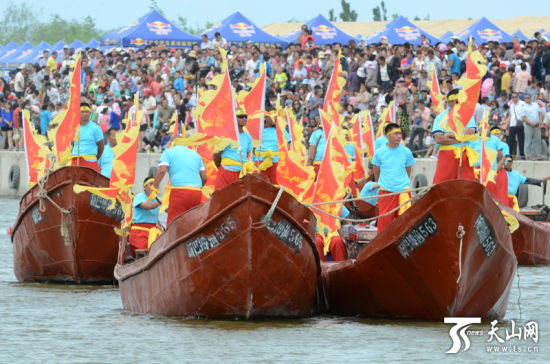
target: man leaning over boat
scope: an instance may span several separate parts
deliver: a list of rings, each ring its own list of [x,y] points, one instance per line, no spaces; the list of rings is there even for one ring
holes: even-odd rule
[[[133,207],[132,224],[128,240],[134,253],[138,250],[148,249],[149,235],[151,231],[157,225],[161,202],[157,196],[153,200],[148,201],[149,196],[151,196],[153,183],[155,179],[153,177],[149,177],[144,180],[143,185],[144,191],[136,195],[133,200]]]
[[[519,172],[512,169],[513,160],[511,156],[507,156],[506,159],[506,163],[504,166],[508,179],[508,200],[506,204],[513,209],[518,212],[520,211],[518,201],[516,195],[520,184],[528,184],[540,186],[547,181],[550,180],[550,176],[542,179],[531,178],[523,175]]]
[[[148,199],[150,201],[156,198],[158,193],[160,193],[159,187],[162,180],[168,171],[169,178],[169,185],[167,184],[165,188],[169,195],[167,225],[171,223],[174,218],[192,208],[201,204],[202,194],[202,186],[206,183],[207,177],[204,162],[198,153],[184,145],[185,139],[182,137],[176,137],[173,142],[173,146],[162,153],[159,162],[158,170],[151,188],[152,192]]]

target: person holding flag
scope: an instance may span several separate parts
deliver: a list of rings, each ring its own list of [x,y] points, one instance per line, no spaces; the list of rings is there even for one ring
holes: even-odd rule
[[[259,164],[260,173],[268,177],[273,186],[277,184],[277,168],[279,160],[279,151],[277,133],[274,117],[277,117],[268,111],[264,117],[264,125],[260,148],[254,151],[254,160],[262,162]]]
[[[111,127],[106,131],[105,136],[108,143],[105,147],[103,152],[101,156],[98,161],[101,172],[102,175],[108,178],[112,177],[111,176],[113,165],[113,161],[115,157],[113,149],[117,144],[116,135],[118,129]]]
[[[100,171],[98,161],[102,154],[104,149],[104,141],[103,134],[100,127],[96,124],[90,121],[91,110],[90,105],[86,102],[80,102],[80,123],[79,130],[73,141],[73,146],[71,154],[72,165],[86,166],[95,170],[99,173]]]
[[[318,176],[320,166],[325,152],[327,142],[326,141],[325,133],[324,132],[320,125],[315,125],[316,129],[312,133],[309,138],[309,142],[308,157],[306,165],[314,167],[315,175]]]
[[[144,191],[136,195],[133,200],[132,207],[133,205],[132,223],[128,240],[134,253],[138,250],[147,249],[148,247],[149,232],[157,225],[161,202],[156,196],[152,201],[148,201],[149,195],[150,197],[154,189],[152,189],[155,178],[151,177],[147,177],[143,183],[143,187]]]
[[[452,89],[447,95],[447,101],[448,105],[447,109],[437,116],[433,124],[432,131],[432,135],[439,148],[439,153],[433,183],[434,184],[449,180],[457,179],[459,176],[463,179],[477,180],[474,174],[474,171],[468,160],[466,148],[471,148],[471,142],[466,142],[462,143],[458,141],[455,134],[450,128],[448,124],[443,124],[442,122],[445,116],[458,102],[459,89]],[[476,133],[477,129],[473,116],[469,121],[464,130],[464,135],[470,135]]]
[[[207,181],[206,169],[203,160],[197,152],[184,145],[186,139],[179,137],[173,141],[173,146],[165,150],[160,156],[158,170],[151,187],[152,193],[148,196],[148,201],[155,199],[160,192],[159,187],[162,180],[168,171],[170,184],[165,187],[167,196],[162,199],[168,201],[168,210],[167,225],[171,223],[173,219],[192,208],[201,204],[202,196],[202,187]]]
[[[380,189],[378,200],[379,214],[382,215],[389,213],[387,216],[381,216],[378,220],[377,231],[379,233],[395,219],[410,207],[410,201],[406,203],[411,197],[410,192],[404,192],[410,189],[410,178],[411,168],[416,162],[412,153],[409,149],[401,144],[402,137],[402,133],[399,125],[395,123],[390,123],[385,127],[384,132],[388,140],[387,145],[381,148],[376,150],[372,161],[375,180]],[[385,195],[394,193],[404,191],[403,193],[386,196]],[[395,211],[388,213],[400,206],[401,207]]]
[[[246,174],[248,168],[248,157],[253,149],[253,143],[251,135],[243,128],[246,126],[248,117],[244,109],[238,109],[236,112],[238,131],[239,145],[235,146],[229,145],[221,151],[213,154],[213,160],[218,170],[215,183],[215,190],[220,189],[239,179],[240,173]]]
[[[516,195],[520,184],[527,184],[540,186],[544,183],[550,180],[550,176],[540,179],[533,178],[527,177],[523,175],[519,172],[512,169],[513,162],[513,158],[507,155],[504,167],[508,178],[508,200],[506,205],[512,208],[519,213],[519,206],[518,201]]]

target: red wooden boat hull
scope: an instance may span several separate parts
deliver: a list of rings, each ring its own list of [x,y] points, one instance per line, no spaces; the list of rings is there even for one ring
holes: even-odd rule
[[[534,265],[550,265],[550,222],[535,221],[526,216],[521,214],[506,206],[500,206],[507,211],[517,219],[519,223],[519,227],[512,235],[513,247],[519,265],[523,265],[527,266]]]
[[[456,316],[481,317],[487,319],[502,318],[505,314],[516,265],[508,226],[491,196],[482,185],[472,181],[459,180],[441,183],[435,186],[364,248],[359,253],[356,260],[324,264],[322,276],[328,312],[337,315],[441,320],[445,317]],[[461,245],[457,235],[459,225],[463,226],[465,233]],[[459,266],[459,255],[462,262]]]
[[[62,221],[62,214],[47,198],[43,201],[45,212],[39,210],[38,185],[32,187],[21,199],[18,217],[13,229],[12,240],[14,247],[14,271],[18,281],[49,281],[71,283],[99,283],[114,282],[113,272],[118,252],[118,238],[113,228],[119,224],[122,217],[120,207],[110,210],[105,209],[111,202],[86,192],[78,194],[73,193],[73,185],[78,184],[99,187],[108,187],[110,180],[88,167],[71,166],[61,168],[51,173],[44,187],[50,197],[61,207],[71,211],[66,220],[68,232],[66,239],[61,233]]]
[[[320,275],[319,257],[315,247],[315,231],[316,221],[313,213],[287,193],[282,194],[270,221],[267,225],[261,222],[276,198],[278,190],[262,178],[252,175],[247,176],[214,193],[209,201],[177,217],[152,246],[147,256],[125,265],[119,261],[115,269],[115,276],[118,280],[124,309],[132,312],[173,316],[206,317],[210,318],[231,317],[251,318],[256,317],[301,317],[310,315],[315,302],[317,285]]]

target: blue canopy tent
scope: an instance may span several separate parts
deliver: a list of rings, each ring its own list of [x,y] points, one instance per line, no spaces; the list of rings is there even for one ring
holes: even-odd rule
[[[445,32],[440,38],[442,42],[447,43],[451,41],[454,35],[454,33],[450,31]]]
[[[269,34],[264,31],[239,12],[235,12],[214,26],[202,33],[207,35],[209,39],[213,39],[216,32],[219,32],[221,36],[229,42],[240,46],[249,41],[259,46],[264,45],[268,46],[276,44],[285,47],[289,43],[281,38]]]
[[[359,41],[358,37],[354,37],[344,32],[338,28],[322,15],[318,15],[305,23],[312,32],[314,39],[314,44],[319,45],[338,43],[346,45],[348,44],[350,40]],[[281,37],[283,39],[290,43],[296,43],[301,32],[301,28],[299,28],[294,31]]]
[[[50,45],[44,41],[40,43],[29,53],[27,54],[22,53],[22,54],[18,57],[9,61],[9,63],[18,64],[27,63],[37,63],[42,55],[43,55],[43,51],[47,49],[50,49]]]
[[[402,16],[400,16],[390,22],[377,32],[370,35],[366,39],[366,44],[381,43],[382,37],[386,38],[389,44],[402,44],[407,43],[414,45],[421,45],[421,40],[420,38],[423,34],[433,46],[434,45],[442,41],[438,38],[433,36],[418,27]]]
[[[0,66],[3,68],[13,68],[16,66],[12,64],[12,60],[16,59],[18,57],[23,54],[27,55],[31,53],[34,48],[34,47],[31,43],[27,41],[20,46],[13,52],[9,52],[0,57]]]
[[[513,37],[509,34],[505,32],[486,18],[483,17],[470,26],[462,31],[456,34],[456,37],[460,40],[466,43],[468,42],[470,37],[473,37],[476,44],[481,44],[486,43],[490,41],[505,42],[512,42]]]
[[[86,48],[93,49],[97,49],[99,46],[99,42],[95,39],[93,39],[91,40],[83,46],[84,50]]]
[[[512,35],[512,37],[517,37],[519,41],[527,41],[528,39],[528,37],[523,34],[520,30],[516,30]]]
[[[11,41],[0,49],[0,58],[4,56],[5,54],[9,52],[11,55],[19,46],[18,44],[12,41]]]
[[[70,50],[71,48],[77,50],[78,50],[83,48],[84,44],[83,42],[79,40],[76,40],[73,42],[68,46]]]
[[[153,44],[163,44],[171,48],[187,48],[199,42],[199,38],[178,28],[157,11],[152,10],[135,22],[128,26],[101,38],[101,46],[108,47],[142,47]]]
[[[550,40],[550,29],[547,30],[541,29],[540,32],[542,36],[543,37],[548,40]]]
[[[58,41],[57,43],[53,45],[50,49],[50,53],[54,51],[61,51],[66,44],[66,43],[62,41]]]

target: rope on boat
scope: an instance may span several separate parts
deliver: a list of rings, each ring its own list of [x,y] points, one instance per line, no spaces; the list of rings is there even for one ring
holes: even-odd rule
[[[284,190],[283,186],[281,186],[276,197],[265,218],[264,219],[263,223],[265,224],[270,221],[271,218],[280,199]]]
[[[61,207],[48,195],[47,191],[44,187],[48,180],[50,173],[54,170],[50,167],[45,169],[45,173],[43,177],[37,181],[38,188],[39,210],[42,214],[45,210],[44,202],[46,199],[50,201],[54,207],[60,211],[61,215],[61,235],[64,239],[64,242],[66,246],[70,245],[69,235],[68,220],[67,214],[69,216],[70,211]],[[50,158],[50,166],[53,166],[55,164],[56,160],[55,156],[51,155]]]
[[[408,199],[398,206],[384,214],[369,218],[363,219],[356,219],[346,218],[332,214],[317,207],[319,205],[330,204],[342,202],[361,200],[368,199],[366,198],[354,198],[336,201],[327,202],[311,204],[305,204],[310,208],[315,210],[318,212],[337,219],[348,222],[357,223],[361,223],[373,221],[391,214],[398,210],[412,201],[418,197],[416,196]],[[429,190],[432,186],[428,186],[424,187],[411,190],[406,190],[398,192],[383,195],[378,197],[382,197],[400,194],[404,192],[408,192],[425,190]],[[417,195],[421,193],[419,192]]]
[[[387,197],[395,195],[398,195],[402,193],[410,192],[410,193],[414,192],[418,192],[417,195],[423,193],[432,188],[432,186],[427,186],[395,192],[382,195],[375,196],[361,197],[345,199],[333,201],[321,202],[313,203],[309,204],[305,204],[306,206],[311,207],[322,205],[330,204],[339,203],[351,202],[361,200],[367,200],[375,197],[380,198]]]
[[[459,240],[460,238],[459,257],[459,275],[456,281],[457,284],[461,278],[462,272],[462,252],[463,242],[463,238],[465,234],[465,230],[462,224],[460,223],[459,223],[456,235]]]

